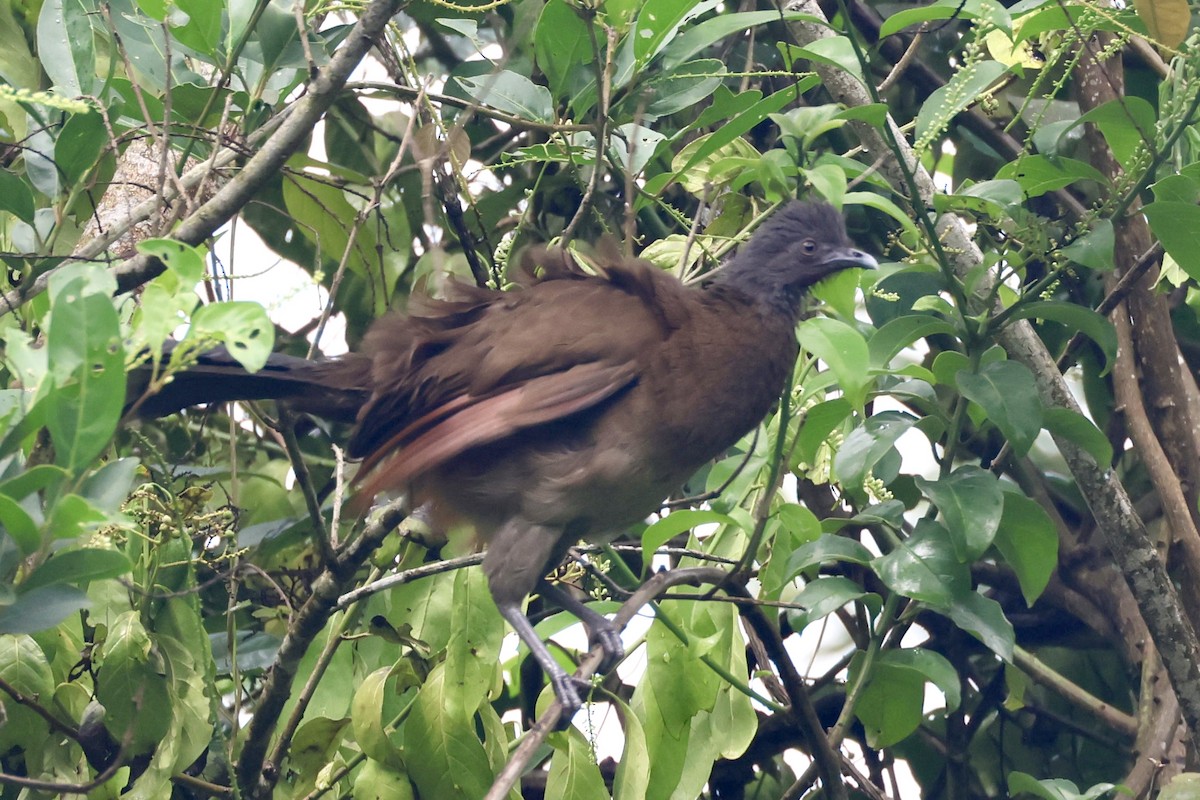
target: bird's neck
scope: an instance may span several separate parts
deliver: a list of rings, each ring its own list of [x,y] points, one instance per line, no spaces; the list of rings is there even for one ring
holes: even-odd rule
[[[718,273],[713,285],[732,289],[748,297],[752,302],[789,319],[793,324],[799,320],[803,295],[806,287],[786,284],[779,281],[777,277],[755,269],[739,269],[736,261]]]

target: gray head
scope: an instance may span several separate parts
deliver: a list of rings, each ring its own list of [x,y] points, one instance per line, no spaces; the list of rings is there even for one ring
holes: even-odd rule
[[[823,202],[792,201],[769,218],[738,251],[732,260],[723,267],[716,282],[739,289],[785,313],[798,315],[800,299],[806,289],[821,279],[846,268],[874,268],[878,264],[873,257],[853,245],[846,232],[843,216],[832,206]]]

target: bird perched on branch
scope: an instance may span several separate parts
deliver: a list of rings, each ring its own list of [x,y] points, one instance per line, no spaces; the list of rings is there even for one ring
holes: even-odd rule
[[[436,522],[468,521],[487,550],[483,565],[495,603],[546,672],[569,718],[587,691],[559,666],[522,612],[523,601],[537,588],[580,618],[604,650],[607,669],[624,655],[618,633],[605,618],[542,580],[578,540],[605,541],[659,509],[664,498],[760,422],[778,398],[799,351],[795,335],[802,295],[814,282],[848,267],[872,268],[876,261],[849,241],[841,214],[828,204],[792,202],[770,217],[706,287],[691,287],[641,259],[598,262],[592,275],[563,250],[542,247],[524,254],[523,267],[536,279],[523,290],[503,292],[457,284],[444,301],[414,297],[407,312],[377,320],[357,353],[322,363],[276,355],[261,372],[249,375],[218,350],[139,405],[142,416],[155,416],[205,401],[280,398],[303,410],[356,421],[348,453],[364,460],[357,481],[360,499],[386,491],[408,491],[414,503],[428,504]]]

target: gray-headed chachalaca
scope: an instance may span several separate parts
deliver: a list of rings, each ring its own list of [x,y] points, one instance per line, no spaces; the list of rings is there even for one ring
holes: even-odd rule
[[[407,313],[386,316],[374,324],[358,352],[323,363],[276,355],[261,372],[249,375],[218,350],[139,405],[140,415],[158,416],[191,404],[236,399],[284,398],[299,409],[356,421],[348,453],[364,460],[357,480],[359,497],[370,498],[383,491],[407,491],[415,503],[430,503],[436,520],[469,520],[487,549],[483,565],[496,605],[545,669],[569,717],[581,704],[581,689],[555,661],[522,612],[522,603],[577,540],[604,541],[660,508],[663,499],[762,420],[778,397],[798,353],[795,331],[802,295],[814,282],[845,268],[874,266],[875,260],[850,243],[840,214],[828,204],[792,202],[771,217],[705,287],[691,287],[640,259],[598,264],[598,275],[585,274],[563,250],[540,249],[524,260],[541,274],[521,291],[502,292],[457,284],[448,300],[413,299]],[[580,617],[613,665],[624,651],[609,621],[559,590],[544,586],[542,591]]]

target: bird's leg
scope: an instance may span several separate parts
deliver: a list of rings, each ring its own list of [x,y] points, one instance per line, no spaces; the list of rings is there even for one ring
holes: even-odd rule
[[[532,625],[518,605],[507,603],[497,603],[498,608],[501,614],[509,623],[523,642],[529,647],[531,653],[546,674],[563,708],[563,713],[560,719],[560,728],[564,729],[568,726],[576,711],[582,706],[584,698],[591,688],[589,682],[567,674],[555,659],[543,641],[539,638]]]
[[[543,669],[564,708],[561,724],[566,727],[591,688],[589,682],[568,675],[536,633],[522,610],[523,601],[539,584],[550,567],[557,564],[569,544],[562,530],[513,517],[490,534],[483,565],[490,591],[501,614],[509,623]],[[600,615],[590,612],[595,618]]]
[[[590,647],[600,646],[605,656],[597,671],[604,673],[608,672],[624,657],[625,653],[618,629],[604,616],[591,609],[568,591],[553,585],[544,581],[540,590],[545,597],[577,617],[588,630]]]

